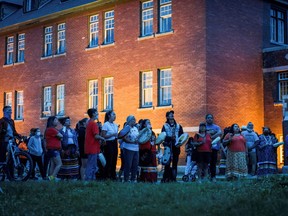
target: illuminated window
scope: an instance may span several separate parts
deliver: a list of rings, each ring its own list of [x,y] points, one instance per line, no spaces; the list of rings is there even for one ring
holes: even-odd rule
[[[152,72],[142,72],[141,77],[141,107],[148,107],[152,106],[153,92],[153,87],[152,89],[153,81],[153,76]]]
[[[286,18],[284,11],[277,10],[275,9],[271,9],[270,12],[270,26],[271,38],[271,42],[284,43],[285,43],[286,25],[287,25]]]
[[[5,98],[4,104],[5,102],[4,106],[11,106],[12,108],[12,92],[5,92],[4,96]]]
[[[159,19],[159,33],[166,32],[172,31],[172,0],[160,0],[160,4]]]
[[[45,35],[44,38],[45,36],[44,43],[44,56],[51,56],[52,54],[52,26],[48,26],[50,27],[46,27],[44,31]]]
[[[20,120],[24,119],[23,118],[24,104],[23,91],[16,91],[16,114],[15,119]]]
[[[57,85],[57,89],[56,102],[56,115],[59,116],[64,116],[65,114],[65,85],[63,84],[61,85]]]
[[[104,81],[104,110],[113,110],[113,78],[105,78]]]
[[[25,44],[25,34],[23,33],[24,34],[19,34],[18,37],[18,49],[17,58],[17,62],[24,62],[24,58]]]
[[[279,87],[278,85],[279,93],[278,101],[282,101],[282,96],[284,95],[288,95],[288,72],[282,72],[278,74]]]
[[[143,2],[142,5],[142,29],[141,36],[145,36],[152,35],[153,33],[153,1],[151,0],[152,1]]]
[[[6,63],[7,65],[12,64],[13,64],[13,60],[14,46],[14,37],[12,36],[10,37],[8,37],[7,40],[7,46],[6,51],[7,49],[6,58]]]
[[[97,110],[98,104],[98,80],[90,80],[89,83],[89,108],[96,108]]]
[[[98,46],[99,34],[99,20],[98,15],[92,15],[94,16],[90,16],[90,40],[89,47],[94,47]]]
[[[105,31],[104,40],[104,44],[114,43],[114,10],[107,12],[105,12]]]
[[[65,53],[66,49],[66,36],[65,23],[63,23],[58,25],[57,47],[57,54],[60,54]]]
[[[42,112],[43,116],[51,116],[52,100],[52,90],[51,86],[46,86],[48,87],[44,87],[43,92],[43,110]]]
[[[172,74],[171,69],[164,69],[159,71],[159,104],[160,106],[164,106],[171,105],[172,99]]]

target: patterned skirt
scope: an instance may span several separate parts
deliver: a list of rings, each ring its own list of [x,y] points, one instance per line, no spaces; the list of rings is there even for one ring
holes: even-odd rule
[[[152,157],[150,163],[146,165],[142,164],[139,164],[140,170],[140,172],[139,181],[144,182],[157,182],[157,176],[158,178],[157,169],[157,164],[156,155],[156,151],[152,151]]]
[[[226,170],[226,178],[237,177],[235,178],[243,177],[247,176],[248,171],[247,167],[246,156],[246,152],[234,152],[227,150]]]
[[[63,179],[77,179],[79,176],[79,165],[78,158],[69,158],[63,159],[62,157],[62,164],[61,168],[58,173],[57,177]]]

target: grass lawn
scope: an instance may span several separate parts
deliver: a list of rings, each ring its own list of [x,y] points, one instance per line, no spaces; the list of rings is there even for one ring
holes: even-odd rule
[[[97,215],[174,215],[239,215],[243,216],[254,215],[288,216],[288,176],[276,176],[272,178],[259,180],[242,180],[234,182],[220,181],[213,183],[208,182],[200,184],[196,182],[188,183],[174,183],[158,184],[140,183],[100,182],[69,182],[65,181],[59,182],[40,181],[14,182],[1,182],[0,185],[4,193],[0,193],[0,215]]]

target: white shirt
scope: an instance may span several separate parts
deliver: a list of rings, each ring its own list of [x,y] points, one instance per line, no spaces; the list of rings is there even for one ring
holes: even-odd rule
[[[118,128],[117,124],[113,123],[111,123],[108,121],[107,121],[103,124],[102,129],[104,131],[106,131],[106,135],[108,135],[117,134],[118,132]],[[113,140],[117,138],[117,136],[112,136],[108,138],[105,138],[106,141]]]

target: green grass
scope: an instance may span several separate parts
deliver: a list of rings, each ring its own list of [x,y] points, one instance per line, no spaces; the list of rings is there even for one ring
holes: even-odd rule
[[[254,215],[269,215],[273,216],[280,215],[288,215],[288,176],[277,176],[272,178],[260,180],[245,180],[234,182],[220,181],[216,183],[206,183],[200,184],[195,182],[189,183],[148,184],[140,183],[135,184],[129,183],[109,182],[64,182],[32,181],[16,183],[17,182],[2,182],[1,186],[4,192],[0,194],[0,215],[92,215],[169,215],[239,215],[243,216]]]

